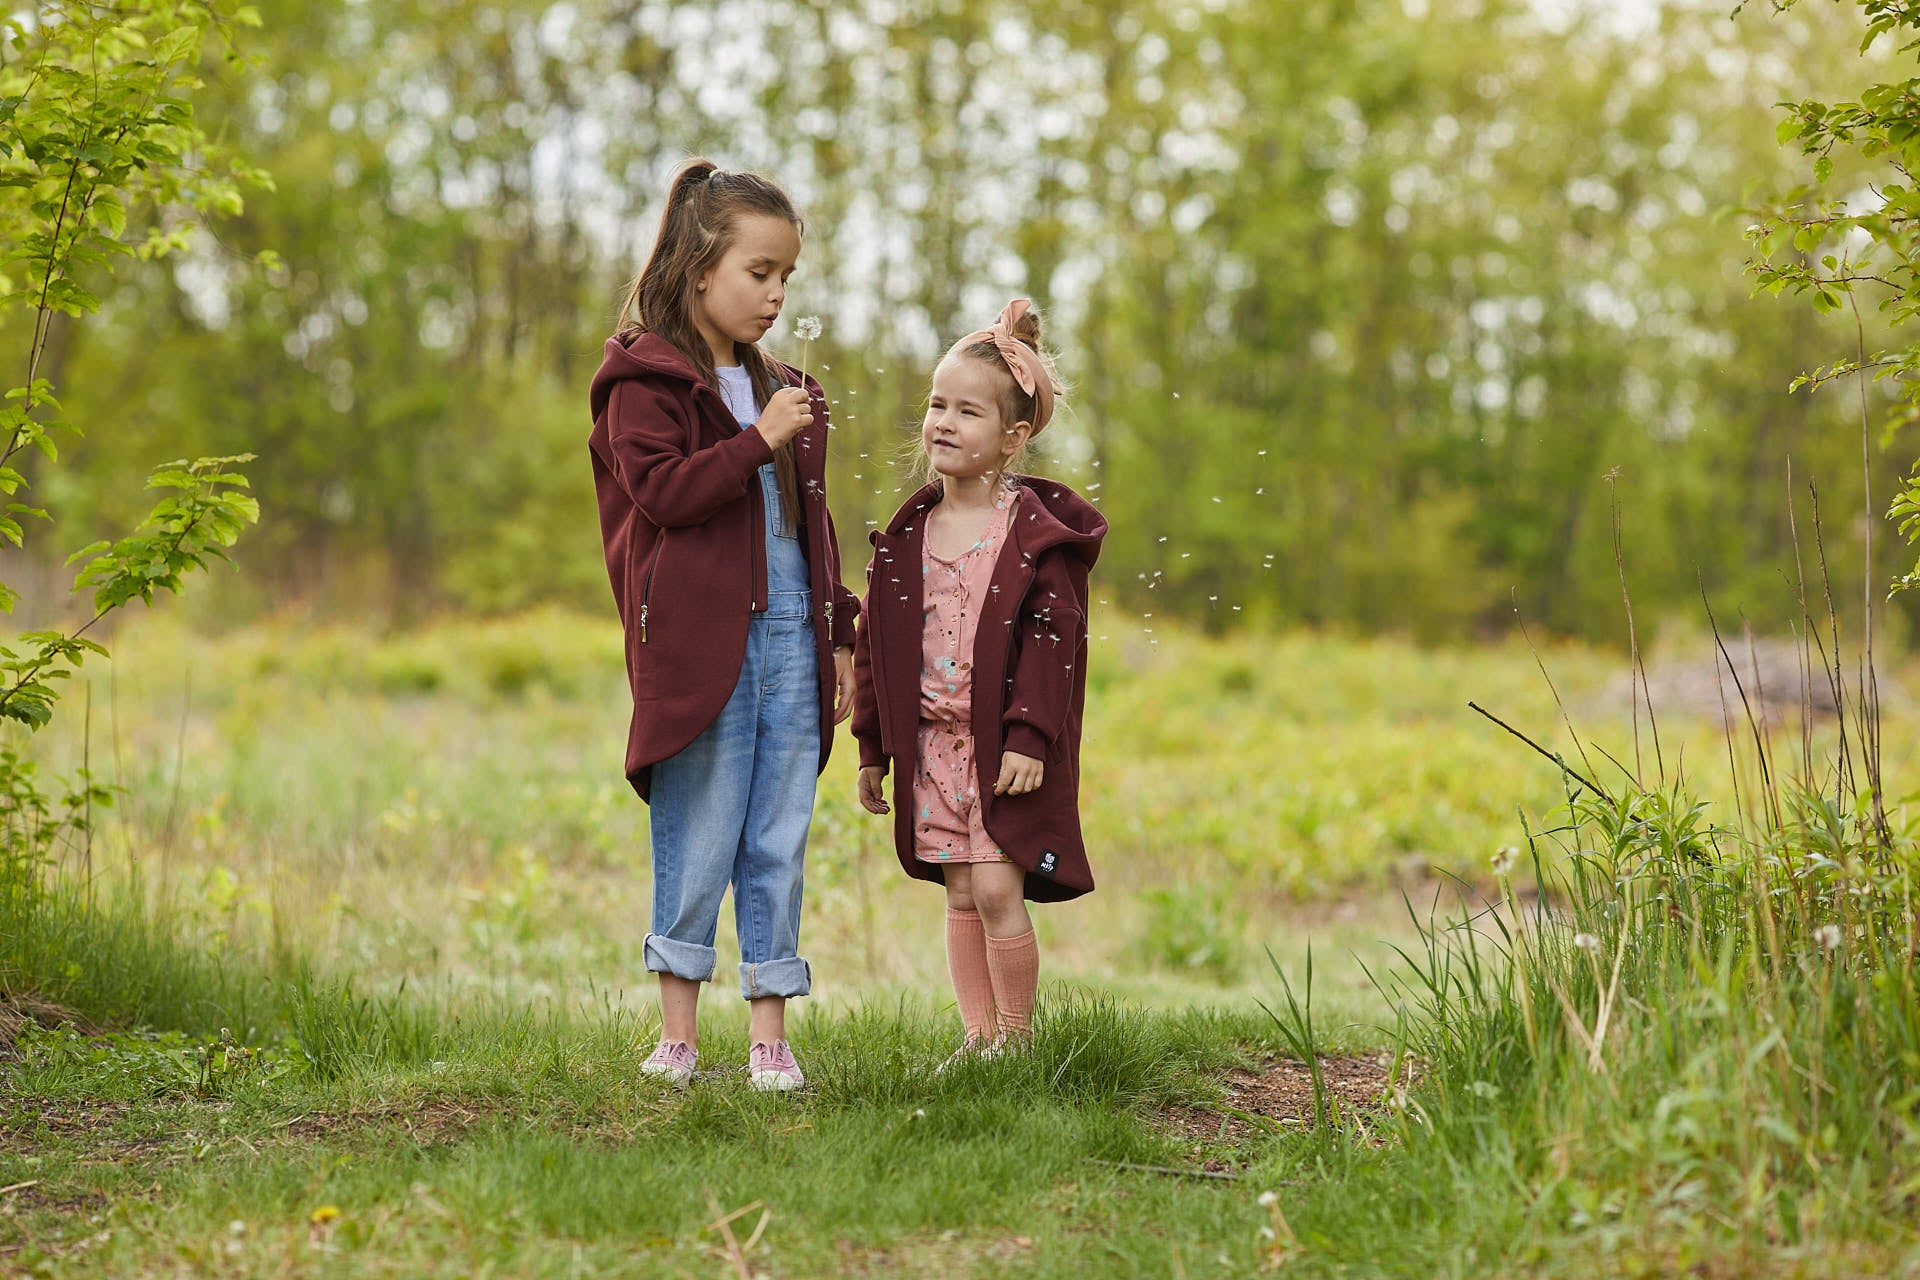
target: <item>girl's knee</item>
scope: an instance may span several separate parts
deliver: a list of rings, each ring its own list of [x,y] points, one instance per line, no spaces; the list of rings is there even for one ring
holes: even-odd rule
[[[993,930],[999,936],[1007,936],[1010,928],[1022,923],[1026,919],[1023,885],[1020,879],[1011,877],[980,877],[974,883],[972,896],[978,911],[989,926],[1002,926]]]
[[[963,912],[977,910],[970,869],[961,865],[944,867],[944,881],[949,909]]]

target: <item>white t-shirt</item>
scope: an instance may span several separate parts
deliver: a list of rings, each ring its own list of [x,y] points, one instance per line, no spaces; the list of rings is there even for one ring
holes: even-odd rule
[[[750,375],[745,365],[715,367],[721,396],[741,427],[746,427],[758,420],[759,412]]]

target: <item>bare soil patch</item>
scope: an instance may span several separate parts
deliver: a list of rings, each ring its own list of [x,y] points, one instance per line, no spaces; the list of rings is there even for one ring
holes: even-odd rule
[[[1167,1108],[1163,1115],[1174,1131],[1194,1144],[1198,1155],[1210,1148],[1244,1146],[1264,1120],[1269,1125],[1307,1128],[1313,1121],[1315,1100],[1311,1069],[1304,1061],[1278,1057],[1256,1070],[1233,1069],[1225,1078],[1229,1097],[1222,1103]],[[1383,1055],[1327,1055],[1319,1060],[1327,1095],[1342,1111],[1378,1105],[1390,1085],[1389,1056]],[[1203,1156],[1202,1167],[1211,1172],[1226,1169],[1229,1163],[1215,1154]]]

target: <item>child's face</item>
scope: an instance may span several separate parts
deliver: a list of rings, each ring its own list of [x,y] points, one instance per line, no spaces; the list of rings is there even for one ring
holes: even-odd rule
[[[1018,423],[1010,431],[1003,422],[1000,405],[1004,376],[978,359],[949,355],[936,368],[923,429],[923,447],[934,469],[942,476],[957,480],[978,479],[998,473],[1027,436],[1030,424]]]
[[[757,343],[774,324],[784,303],[786,281],[794,269],[800,249],[799,231],[787,220],[770,214],[752,214],[739,218],[732,243],[713,267],[696,280],[690,313],[698,331],[707,342],[717,366],[735,364],[734,343]]]

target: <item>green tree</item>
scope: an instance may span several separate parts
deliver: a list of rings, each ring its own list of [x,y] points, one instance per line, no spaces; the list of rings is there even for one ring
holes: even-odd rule
[[[59,458],[58,432],[77,433],[81,424],[64,419],[45,365],[57,328],[101,309],[95,283],[119,258],[161,258],[185,246],[197,216],[239,211],[242,186],[264,181],[196,125],[191,98],[199,89],[204,44],[209,36],[233,58],[234,28],[259,21],[251,8],[213,1],[144,0],[114,7],[79,2],[43,4],[7,22],[0,90],[0,307],[7,313],[22,376],[0,411],[0,491],[9,497],[0,535],[19,549],[27,544],[27,521],[51,519],[47,509],[30,505],[26,450],[38,452],[40,473]],[[31,631],[0,647],[0,717],[33,730],[49,722],[63,681],[88,653],[105,653],[86,633],[104,616],[132,601],[180,590],[184,574],[225,553],[259,514],[244,477],[230,469],[245,455],[165,463],[150,474],[149,485],[163,494],[132,534],[80,548],[67,562],[84,561],[73,588],[91,594],[91,614],[71,630]],[[31,892],[37,865],[83,806],[106,796],[84,775],[62,811],[39,790],[31,766],[9,747],[0,750],[0,798],[7,892]],[[11,612],[18,593],[0,584],[0,607]]]

